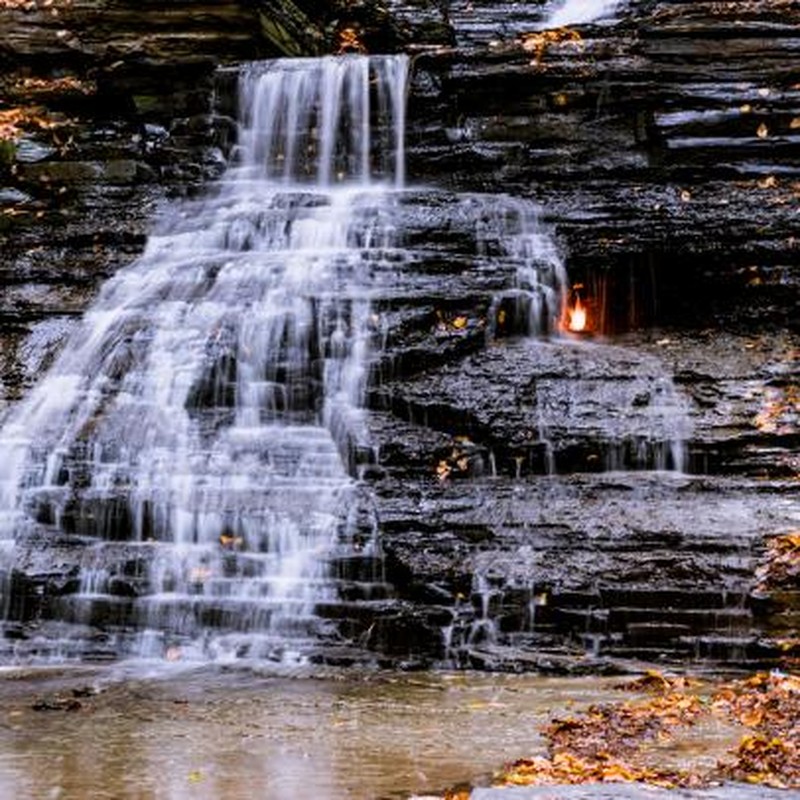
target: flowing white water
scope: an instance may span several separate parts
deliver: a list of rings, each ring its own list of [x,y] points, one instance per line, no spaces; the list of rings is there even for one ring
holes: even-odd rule
[[[568,283],[563,261],[533,202],[504,195],[454,195],[428,190],[404,191],[405,57],[356,57],[284,60],[247,66],[240,76],[240,130],[233,162],[211,199],[180,206],[148,244],[144,256],[110,280],[43,381],[8,415],[0,432],[0,592],[15,562],[28,574],[67,573],[57,554],[65,539],[78,573],[61,598],[50,599],[49,616],[102,630],[111,638],[112,653],[211,658],[294,656],[335,629],[324,617],[341,596],[335,565],[378,557],[373,525],[359,517],[354,476],[358,455],[368,448],[363,405],[369,357],[386,331],[371,302],[379,281],[380,297],[447,297],[448,286],[427,261],[464,265],[464,277],[508,275],[508,288],[497,291],[484,323],[490,335],[547,337],[557,331]],[[559,397],[540,403],[536,425],[550,472],[555,465],[549,430],[579,421]],[[678,465],[683,455],[649,456],[674,429],[656,427],[655,446],[641,436],[640,467]],[[637,409],[652,395],[653,425],[676,404],[667,390],[646,388],[630,399]],[[492,639],[489,583],[475,585],[482,609],[472,638]],[[85,627],[59,655],[79,655],[87,638]],[[34,542],[53,554],[31,565]],[[608,468],[622,468],[632,461],[625,448]],[[632,438],[622,413],[618,439]],[[547,400],[547,380],[539,380],[536,394]],[[370,587],[358,586],[361,598],[373,597]],[[435,242],[452,237],[439,254]]]
[[[622,0],[563,0],[550,14],[543,27],[549,29],[572,25],[590,23],[613,15],[618,7],[622,5]]]
[[[6,574],[14,558],[13,540],[24,530],[64,531],[91,537],[78,594],[70,599],[72,617],[86,623],[104,596],[106,619],[116,600],[111,594],[106,542],[126,540],[125,564],[118,569],[141,594],[125,621],[144,631],[139,647],[156,655],[202,644],[206,655],[276,655],[288,641],[325,630],[314,608],[337,593],[326,561],[348,547],[347,513],[354,485],[348,470],[349,455],[360,439],[360,411],[370,337],[369,263],[389,242],[385,214],[402,182],[406,56],[285,60],[251,65],[240,79],[240,133],[237,154],[214,199],[180,208],[166,228],[151,238],[142,257],[108,282],[47,376],[9,415],[0,431],[0,549]]]
[[[559,321],[563,314],[568,285],[568,278],[564,262],[549,231],[540,222],[540,208],[530,200],[503,195],[470,197],[464,202],[477,222],[477,235],[479,251],[484,255],[496,255],[508,258],[517,266],[513,286],[497,295],[489,315],[493,332],[500,326],[518,333],[536,337],[551,335],[558,330]]]

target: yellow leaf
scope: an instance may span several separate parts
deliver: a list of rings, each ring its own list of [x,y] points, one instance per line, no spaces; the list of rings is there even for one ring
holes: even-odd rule
[[[786,534],[780,537],[781,541],[790,547],[794,549],[800,549],[800,532],[796,532],[792,533]]]
[[[763,139],[769,137],[769,129],[765,123],[761,123],[758,128],[756,133],[759,138]]]
[[[355,28],[349,27],[339,31],[339,43],[338,54],[353,53],[366,53],[366,49],[361,40]]]
[[[464,328],[468,325],[468,320],[466,316],[460,316],[453,319],[452,325],[455,329],[459,330]]]
[[[748,727],[757,727],[763,720],[763,711],[758,709],[751,709],[744,712],[739,719],[742,724]]]
[[[564,42],[572,42],[582,46],[582,38],[578,32],[565,28],[547,30],[540,32],[523,34],[522,38],[521,47],[525,52],[534,53],[536,57],[530,64],[538,67],[548,46],[560,44]]]
[[[602,768],[602,782],[630,782],[636,780],[637,774],[625,765],[617,762],[613,762]]]
[[[457,789],[450,789],[446,790],[444,795],[443,800],[469,800],[472,791],[468,789]]]

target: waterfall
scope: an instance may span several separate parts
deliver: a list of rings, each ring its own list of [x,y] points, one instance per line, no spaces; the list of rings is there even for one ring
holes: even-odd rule
[[[118,646],[124,652],[171,657],[282,656],[327,630],[315,607],[337,595],[328,562],[353,544],[347,521],[353,499],[352,454],[363,438],[361,408],[372,329],[369,292],[371,264],[392,237],[386,214],[404,180],[404,113],[407,57],[350,57],[267,61],[247,66],[241,72],[239,136],[231,164],[212,197],[174,209],[137,261],[107,282],[47,376],[8,415],[0,432],[0,572],[7,583],[19,537],[67,538],[82,553],[79,589],[60,601],[59,616],[85,625],[102,618],[105,630],[138,630],[134,642]]]
[[[621,4],[621,0],[564,0],[551,12],[543,26],[546,29],[550,29],[572,25],[585,24],[607,17],[612,16]]]
[[[467,197],[464,204],[477,221],[477,240],[480,254],[506,257],[516,267],[512,285],[506,290],[497,294],[489,313],[491,332],[496,335],[499,327],[532,337],[545,337],[557,332],[568,288],[568,278],[563,259],[548,229],[540,223],[541,209],[532,201],[507,195]]]
[[[5,416],[0,433],[0,588],[6,620],[41,623],[39,640],[27,629],[5,639],[0,657],[61,659],[137,655],[171,659],[305,659],[320,642],[368,640],[372,611],[356,604],[391,597],[382,579],[376,520],[362,507],[358,468],[371,446],[364,403],[368,376],[392,375],[392,356],[379,353],[386,338],[398,350],[398,307],[409,304],[426,308],[419,336],[447,342],[451,356],[503,338],[522,340],[520,369],[527,369],[528,444],[542,444],[544,471],[557,472],[556,445],[578,432],[605,447],[607,469],[681,468],[684,406],[662,369],[649,368],[633,382],[614,379],[605,390],[615,414],[592,433],[598,373],[624,359],[609,346],[558,336],[569,284],[563,260],[533,201],[506,195],[462,194],[405,185],[405,103],[408,61],[406,56],[281,59],[244,66],[239,73],[239,132],[229,167],[208,197],[169,208],[141,257],[108,281],[41,382]],[[504,596],[485,580],[474,587],[483,639],[494,638],[489,599]],[[513,453],[518,481],[527,479],[523,453]],[[484,379],[479,369],[466,377],[475,385]],[[575,363],[568,385],[564,362]],[[416,359],[414,346],[400,358]]]

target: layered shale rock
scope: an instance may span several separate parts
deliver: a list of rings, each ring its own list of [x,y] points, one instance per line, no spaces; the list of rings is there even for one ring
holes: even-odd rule
[[[547,35],[537,34],[543,10],[532,3],[513,15],[503,3],[450,3],[458,49],[425,50],[416,61],[410,111],[409,171],[423,182],[482,193],[502,192],[536,201],[563,248],[571,280],[582,284],[594,334],[566,342],[520,343],[496,328],[499,268],[468,270],[461,255],[469,231],[440,225],[427,266],[407,270],[386,307],[388,343],[371,400],[378,463],[372,468],[387,557],[387,576],[405,599],[450,611],[439,656],[457,663],[562,669],[564,649],[598,667],[604,656],[725,660],[745,666],[781,658],[752,587],[766,537],[798,525],[791,497],[798,473],[797,201],[798,11],[791,3],[636,3],[616,20]],[[647,474],[654,466],[673,467],[680,458],[687,473],[681,478]],[[441,279],[434,290],[421,276],[431,272]],[[787,647],[785,625],[774,631]]]
[[[280,0],[210,3],[197,0],[165,4],[73,0],[51,3],[33,1],[0,8],[0,121],[14,127],[3,132],[0,153],[0,282],[3,286],[0,403],[15,397],[50,359],[70,326],[70,318],[84,310],[101,280],[141,252],[156,211],[168,198],[193,194],[221,172],[232,123],[219,117],[215,102],[217,69],[222,65],[271,56],[312,54],[335,46],[337,30],[350,19],[333,3],[320,10],[315,4]]]
[[[352,601],[322,611],[335,619],[344,638],[396,662],[549,670],[616,668],[628,658],[741,665],[779,664],[792,633],[756,585],[768,537],[796,529],[799,391],[797,239],[800,13],[792,2],[637,2],[610,20],[544,36],[542,3],[388,2],[390,16],[366,3],[316,13],[313,3],[181,3],[167,11],[123,3],[75,3],[55,15],[43,8],[7,12],[0,47],[8,106],[45,106],[44,126],[34,122],[2,162],[2,380],[11,399],[43,370],[101,280],[140,251],[155,210],[166,197],[194,194],[220,171],[232,142],[230,76],[211,77],[215,66],[257,56],[336,49],[341,31],[352,29],[370,49],[407,47],[413,54],[407,133],[409,189],[398,209],[410,258],[398,257],[397,271],[374,277],[375,342],[367,402],[373,451],[354,454],[353,463],[364,479],[364,504],[380,529],[383,555],[335,565],[352,587]],[[481,231],[523,203],[538,208],[537,224],[553,235],[589,308],[589,334],[527,339],[508,299],[520,283],[516,265]],[[69,594],[70,570],[81,561],[82,544],[67,537],[43,557],[40,540],[21,548],[31,593]],[[57,615],[67,601],[45,600],[36,613]],[[328,648],[319,659],[346,663],[353,655]],[[55,92],[38,80],[73,79]],[[370,598],[362,589],[369,580],[382,588]],[[139,589],[120,581],[120,597]]]

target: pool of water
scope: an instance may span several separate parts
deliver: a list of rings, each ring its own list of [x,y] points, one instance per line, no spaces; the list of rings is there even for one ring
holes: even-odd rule
[[[0,797],[111,800],[161,800],[251,798],[255,800],[378,800],[436,793],[463,781],[488,784],[491,772],[508,760],[543,752],[538,728],[554,715],[575,712],[590,703],[622,699],[614,686],[620,679],[596,678],[563,679],[502,675],[314,671],[289,674],[239,670],[183,669],[149,674],[142,666],[101,670],[75,669],[9,670],[0,674]],[[682,753],[681,759],[710,758],[731,744],[731,731],[704,731],[693,754]]]

